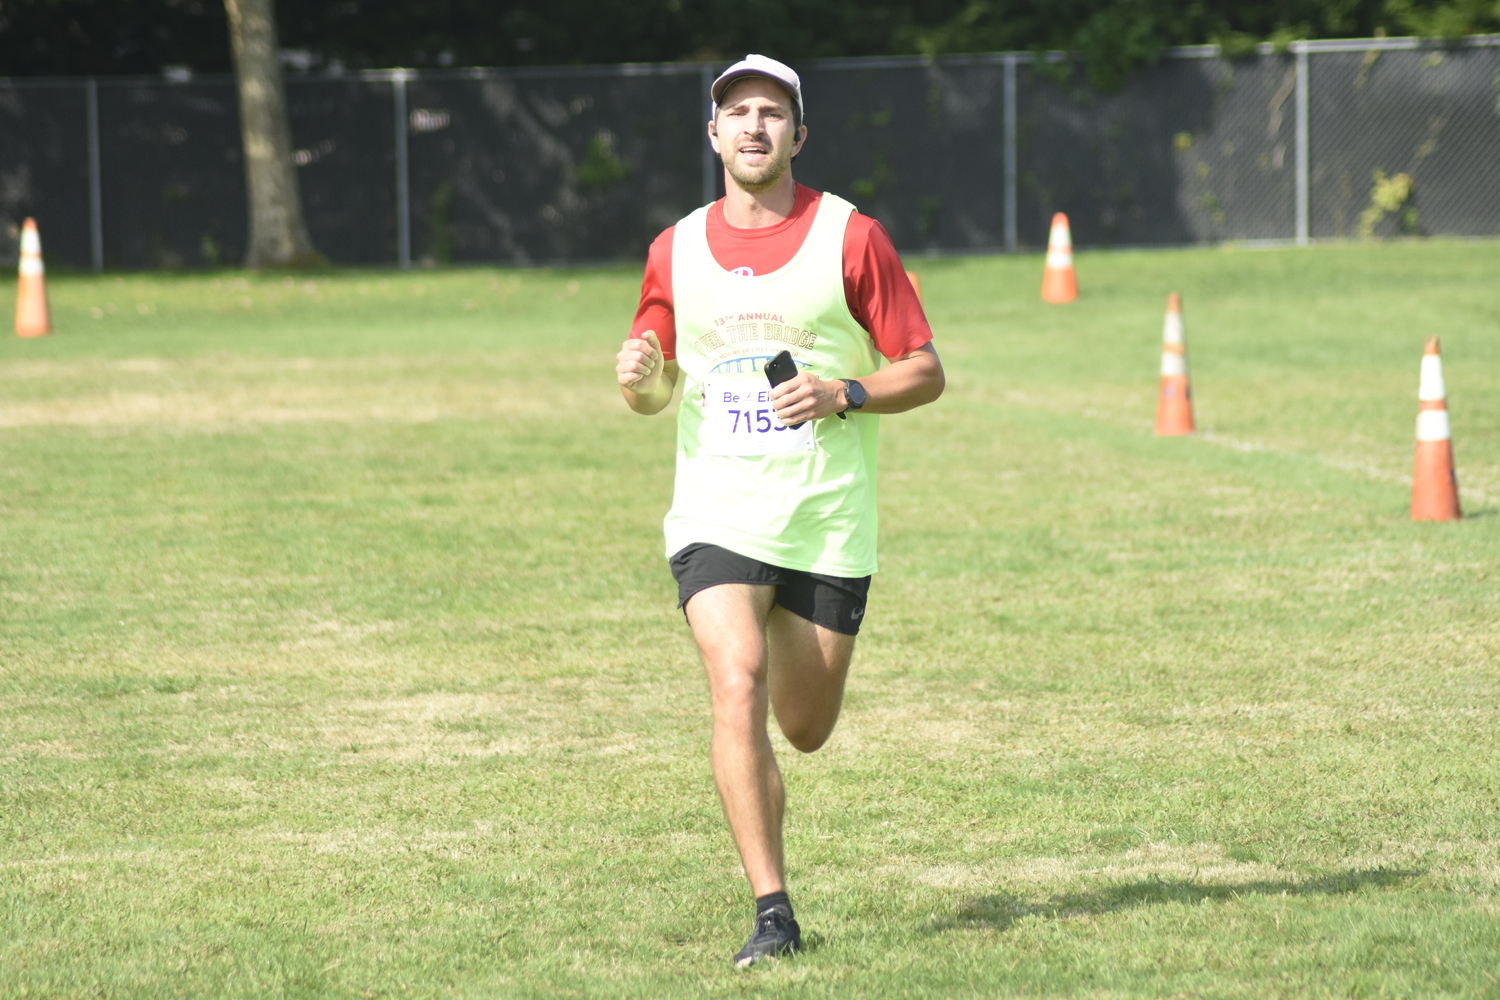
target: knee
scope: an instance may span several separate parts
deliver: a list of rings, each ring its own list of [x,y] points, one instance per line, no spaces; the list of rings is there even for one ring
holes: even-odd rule
[[[748,714],[765,703],[767,695],[764,680],[749,672],[728,672],[715,677],[711,687],[711,697],[716,716],[727,716],[734,717]]]
[[[793,728],[790,732],[784,726],[783,733],[793,748],[804,754],[810,754],[820,749],[827,741],[831,734],[831,727],[820,727],[805,726]]]

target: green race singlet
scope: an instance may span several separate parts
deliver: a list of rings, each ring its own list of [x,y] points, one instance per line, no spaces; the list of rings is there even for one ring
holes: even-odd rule
[[[775,416],[763,367],[780,350],[789,350],[800,369],[824,379],[859,378],[878,370],[882,362],[870,336],[850,314],[843,283],[843,239],[853,205],[825,192],[805,241],[789,263],[768,275],[742,276],[724,270],[713,257],[707,242],[708,207],[695,211],[676,226],[672,252],[672,282],[677,334],[677,361],[686,378],[679,416],[674,500],[664,524],[668,557],[692,543],[710,543],[775,566],[843,577],[860,577],[876,573],[876,472],[878,416],[853,412],[806,423],[797,429],[784,428]]]

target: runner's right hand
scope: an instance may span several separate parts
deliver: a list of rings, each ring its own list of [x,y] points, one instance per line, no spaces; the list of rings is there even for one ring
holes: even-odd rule
[[[647,330],[638,337],[633,336],[625,340],[617,356],[617,379],[621,386],[636,393],[650,393],[659,382],[663,365],[660,343],[654,331]]]

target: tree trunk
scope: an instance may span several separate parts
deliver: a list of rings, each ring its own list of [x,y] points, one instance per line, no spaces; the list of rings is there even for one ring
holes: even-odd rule
[[[246,267],[295,266],[323,263],[325,259],[313,247],[302,213],[296,168],[293,164],[289,122],[277,41],[273,0],[224,0],[228,18],[238,86],[247,184],[249,195],[249,244],[244,261]]]

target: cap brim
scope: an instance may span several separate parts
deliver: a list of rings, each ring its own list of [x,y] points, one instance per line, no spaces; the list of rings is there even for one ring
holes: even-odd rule
[[[716,106],[720,103],[722,95],[733,83],[743,79],[755,77],[769,80],[787,91],[800,112],[802,108],[802,101],[799,91],[786,81],[760,69],[746,68],[746,69],[722,76],[714,82],[711,88],[711,99]]]

